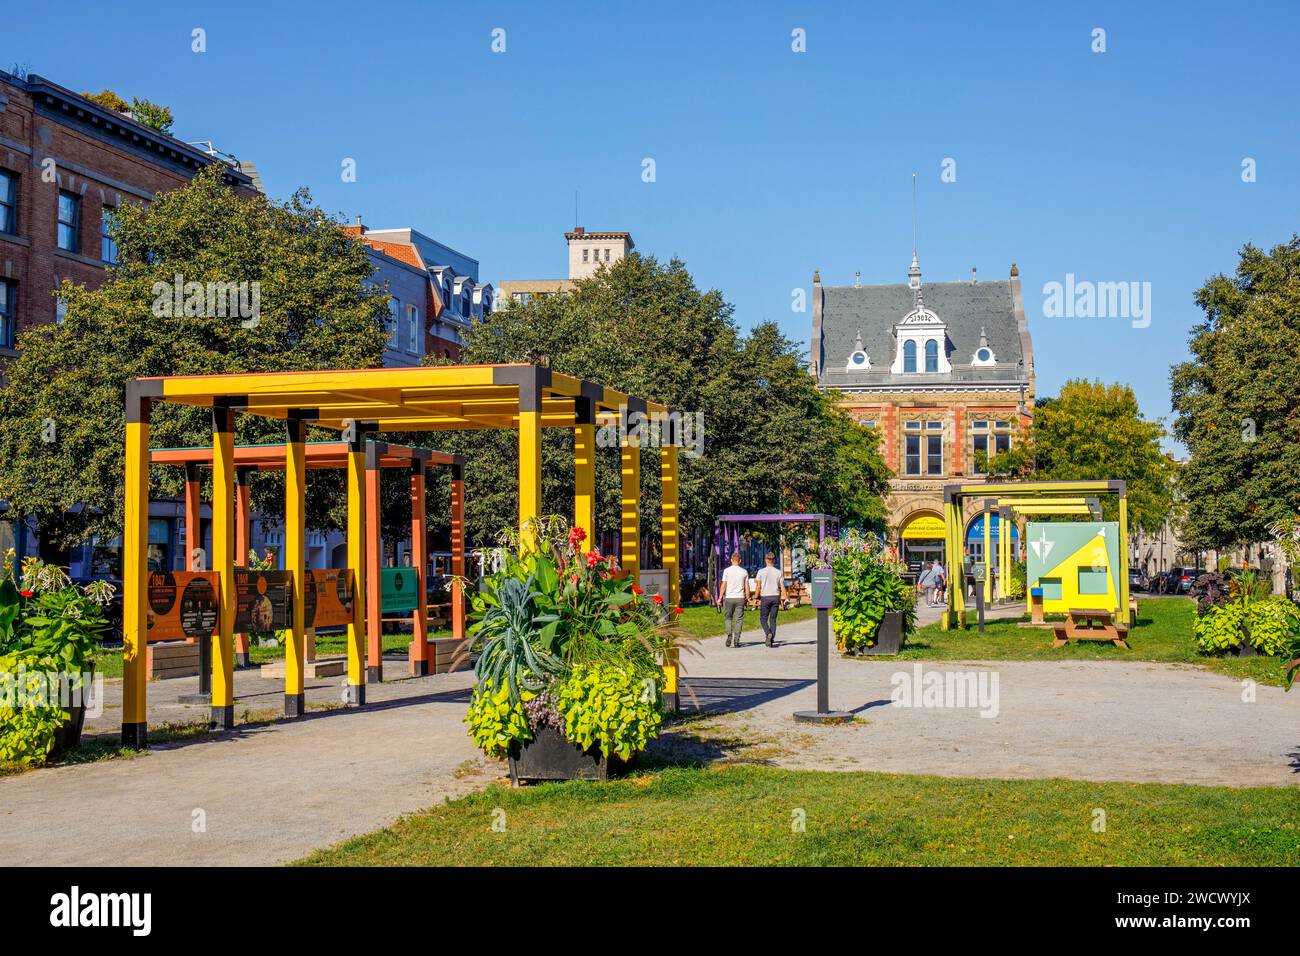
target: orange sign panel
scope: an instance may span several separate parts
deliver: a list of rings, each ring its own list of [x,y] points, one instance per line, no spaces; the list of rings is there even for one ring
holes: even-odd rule
[[[150,572],[147,587],[147,641],[199,639],[210,638],[217,628],[219,610],[220,576],[214,571],[182,572]]]

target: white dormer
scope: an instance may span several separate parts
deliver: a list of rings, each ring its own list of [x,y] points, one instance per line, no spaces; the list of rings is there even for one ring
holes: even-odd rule
[[[971,365],[977,367],[984,367],[991,366],[996,364],[996,356],[989,345],[986,333],[985,328],[981,326],[979,344],[975,352],[972,357]]]
[[[915,291],[915,307],[894,328],[896,343],[896,355],[890,370],[892,374],[928,374],[950,373],[952,368],[948,355],[947,344],[947,325],[935,312],[924,306],[919,265],[915,251],[909,273],[909,287]]]
[[[846,372],[865,371],[871,369],[871,362],[863,346],[861,329],[859,330],[855,339],[854,348],[847,359]]]

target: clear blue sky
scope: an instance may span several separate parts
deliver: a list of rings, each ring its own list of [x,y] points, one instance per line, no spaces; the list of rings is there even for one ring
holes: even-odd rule
[[[829,284],[903,282],[911,247],[910,174],[919,173],[921,263],[928,280],[1003,277],[1018,262],[1035,346],[1040,396],[1074,375],[1129,382],[1149,415],[1168,416],[1168,365],[1185,357],[1193,290],[1212,272],[1231,271],[1242,243],[1274,245],[1298,227],[1300,144],[1292,72],[1300,41],[1296,3],[1175,4],[941,3],[588,3],[482,4],[294,2],[219,5],[63,3],[56,17],[38,3],[7,5],[0,56],[77,90],[107,88],[171,105],[180,138],[209,140],[257,163],[270,193],[281,198],[306,185],[324,208],[375,227],[409,225],[479,259],[484,279],[561,277],[567,268],[561,232],[574,225],[573,193],[580,190],[580,223],[590,229],[630,229],[641,252],[683,258],[701,286],[721,288],[743,327],[769,317],[806,345],[811,314],[791,312],[791,289],[809,286],[815,268]],[[1068,273],[1087,280],[1151,282],[1151,324],[1143,330],[1119,319],[1044,318],[1043,285]],[[194,27],[207,30],[207,53],[190,52]],[[357,160],[358,182],[340,181],[344,157]],[[491,30],[506,29],[506,53],[491,52]],[[957,182],[939,181],[944,158],[956,160]],[[1106,53],[1090,51],[1094,27],[1106,29]],[[1241,182],[1244,157],[1257,162],[1257,183]],[[794,28],[806,30],[807,53],[790,50]],[[656,160],[657,182],[641,182],[645,157]]]

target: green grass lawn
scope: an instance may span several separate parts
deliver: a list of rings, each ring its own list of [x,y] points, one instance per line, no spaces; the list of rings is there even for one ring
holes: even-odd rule
[[[674,767],[605,784],[565,783],[518,789],[495,785],[482,792],[402,819],[389,827],[314,854],[303,862],[310,865],[699,865],[722,866],[799,865],[1300,865],[1300,789],[1203,787],[1148,784],[1097,784],[1064,780],[1005,781],[880,774],[797,771],[750,766],[706,768]],[[496,809],[504,810],[505,832],[492,831]],[[1105,813],[1105,832],[1093,831],[1098,808]],[[800,810],[804,814],[806,832],[793,831]]]
[[[1104,641],[1073,641],[1061,648],[1052,648],[1053,635],[1050,628],[1021,627],[1018,621],[989,621],[982,636],[973,625],[969,629],[944,631],[938,622],[917,629],[899,655],[888,660],[1107,660],[1182,663],[1204,666],[1239,679],[1251,678],[1260,683],[1279,685],[1283,682],[1281,662],[1277,658],[1261,657],[1241,658],[1200,655],[1192,633],[1195,602],[1190,598],[1139,599],[1137,626],[1128,633],[1129,651]],[[975,620],[971,612],[967,620]]]

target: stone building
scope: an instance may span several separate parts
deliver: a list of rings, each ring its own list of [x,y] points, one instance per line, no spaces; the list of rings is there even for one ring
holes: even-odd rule
[[[880,430],[882,456],[894,473],[887,502],[889,540],[912,565],[943,556],[942,489],[947,484],[983,480],[981,461],[1011,447],[1028,426],[1034,399],[1034,365],[1017,266],[1006,280],[979,281],[973,269],[970,280],[923,284],[918,259],[914,253],[906,284],[830,286],[813,274],[811,370],[821,388],[837,393],[839,403],[863,426]],[[983,520],[975,504],[966,516],[968,554],[982,557]],[[996,538],[1000,530],[995,519],[991,533]]]
[[[575,281],[595,274],[601,266],[611,267],[635,248],[630,232],[588,232],[580,226],[565,234],[568,249],[569,275],[567,279],[508,280],[499,283],[502,296],[522,302],[538,297],[566,293],[573,290]]]

